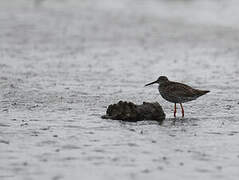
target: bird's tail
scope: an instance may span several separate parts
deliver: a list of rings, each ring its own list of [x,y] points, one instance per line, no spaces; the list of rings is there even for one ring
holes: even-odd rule
[[[201,96],[210,92],[211,91],[205,90],[200,90],[199,89],[198,94]]]

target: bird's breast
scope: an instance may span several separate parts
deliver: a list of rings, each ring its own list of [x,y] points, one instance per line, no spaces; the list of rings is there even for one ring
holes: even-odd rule
[[[159,92],[162,97],[163,98],[168,101],[174,103],[180,103],[181,101],[181,99],[179,97],[175,96],[173,96],[170,92],[166,91],[167,90],[163,87],[158,86],[160,87],[158,87]]]

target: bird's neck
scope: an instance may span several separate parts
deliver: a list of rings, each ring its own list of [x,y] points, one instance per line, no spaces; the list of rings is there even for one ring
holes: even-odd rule
[[[168,86],[166,85],[170,82],[168,81],[163,82],[159,83],[158,89],[160,90],[162,88],[166,86]]]

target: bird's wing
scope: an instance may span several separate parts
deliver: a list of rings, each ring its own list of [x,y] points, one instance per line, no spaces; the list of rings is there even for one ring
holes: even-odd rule
[[[194,89],[187,85],[181,83],[173,82],[171,84],[166,87],[165,87],[167,92],[173,96],[178,97],[185,97],[185,98],[189,97],[193,97],[197,95],[196,89]]]

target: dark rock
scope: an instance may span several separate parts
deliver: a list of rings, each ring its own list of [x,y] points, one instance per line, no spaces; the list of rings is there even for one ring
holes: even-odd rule
[[[120,120],[134,122],[144,120],[154,120],[161,121],[165,119],[165,114],[162,108],[159,103],[155,102],[154,103],[144,102],[140,105],[135,105],[135,104],[131,102],[126,102],[120,101],[116,104],[113,104],[108,106],[106,113],[106,115],[102,116],[103,119],[107,119]]]

